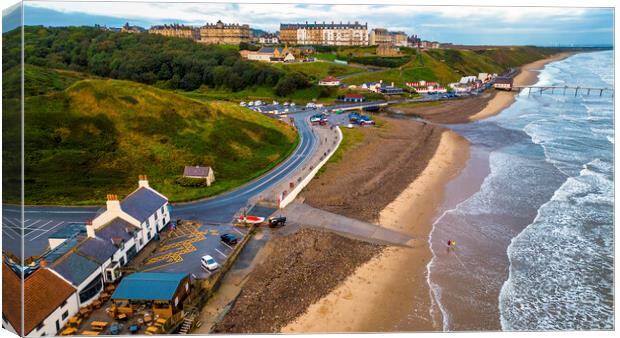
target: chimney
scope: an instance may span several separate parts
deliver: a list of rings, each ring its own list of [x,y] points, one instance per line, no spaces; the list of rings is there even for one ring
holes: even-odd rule
[[[86,222],[86,228],[87,236],[90,238],[94,238],[95,236],[95,230],[91,220],[90,222],[90,220]],[[109,195],[107,196],[111,196],[113,195]],[[109,204],[108,207],[109,209]]]
[[[394,87],[394,82],[391,82],[391,87]]]
[[[144,187],[148,188],[149,186],[148,180],[146,175],[139,175],[139,181],[138,183],[139,187]]]
[[[39,262],[39,267],[42,268],[43,268],[47,267],[48,263],[47,263],[46,259],[41,259]]]
[[[114,194],[108,194],[107,196],[107,200],[106,204],[107,210],[114,211],[119,211],[121,210],[120,203],[118,199],[118,196]]]

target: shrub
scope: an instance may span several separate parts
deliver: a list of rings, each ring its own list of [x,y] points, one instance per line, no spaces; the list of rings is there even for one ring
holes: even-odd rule
[[[185,187],[206,187],[207,185],[206,179],[202,178],[197,178],[181,176],[178,176],[175,181],[178,185]]]

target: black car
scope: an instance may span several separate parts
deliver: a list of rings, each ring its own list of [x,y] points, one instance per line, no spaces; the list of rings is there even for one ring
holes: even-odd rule
[[[236,236],[232,234],[224,234],[220,236],[221,241],[229,245],[233,245],[237,244],[238,240]]]
[[[286,217],[280,216],[278,217],[270,217],[269,219],[269,223],[270,227],[277,227],[284,226],[286,222]]]

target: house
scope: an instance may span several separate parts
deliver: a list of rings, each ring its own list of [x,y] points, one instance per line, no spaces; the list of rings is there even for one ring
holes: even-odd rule
[[[207,186],[211,186],[211,185],[215,179],[213,171],[211,167],[205,166],[185,166],[183,174],[184,177],[197,178],[205,179],[207,183]]]
[[[453,89],[455,93],[467,93],[471,91],[473,89],[471,85],[467,83],[462,83],[459,82],[455,83],[451,83],[450,82],[449,87]]]
[[[266,62],[291,62],[295,61],[295,57],[286,45],[285,47],[263,47],[258,51],[253,52],[247,51],[242,51],[243,53],[239,52],[243,58],[245,56],[249,60],[261,61]]]
[[[279,38],[277,35],[269,33],[267,33],[258,37],[258,42],[261,44],[278,44],[279,42]]]
[[[513,83],[513,79],[508,77],[496,77],[493,86],[495,89],[502,90],[508,90],[508,91],[512,90]]]
[[[384,84],[386,83],[381,82],[381,86],[378,88],[379,92],[379,93],[387,95],[399,95],[404,93],[404,89],[395,86],[393,82],[389,85]]]
[[[363,83],[361,86],[362,89],[365,89],[371,91],[371,92],[380,93],[380,88],[383,84],[383,81],[381,80],[378,82],[373,82]]]
[[[319,81],[318,85],[321,86],[338,86],[340,85],[340,81],[334,77],[333,76],[329,76]]]
[[[22,282],[19,268],[14,269],[9,266],[10,262],[5,259],[2,263],[2,277],[3,283],[2,288],[3,300],[2,304],[3,310],[2,323],[4,328],[21,336],[30,336],[35,337],[56,335],[72,315],[78,312],[78,305],[76,293],[76,289],[43,264],[31,274],[25,277],[23,284],[23,328],[22,324]]]
[[[23,331],[33,332],[32,336],[56,335],[68,318],[76,314],[79,309],[94,302],[102,292],[104,284],[114,282],[121,277],[123,267],[170,222],[167,198],[150,187],[146,176],[140,174],[137,188],[120,202],[116,195],[108,195],[106,207],[101,209],[93,220],[86,223],[69,224],[50,236],[50,250],[34,266],[30,267],[24,285],[31,283],[33,291],[26,291],[26,295],[38,295],[31,305],[33,313],[32,317],[34,322]],[[5,327],[15,327],[14,319],[8,314],[9,308],[5,308],[3,303],[3,318],[7,318]],[[38,281],[41,276],[54,288],[43,288]],[[3,274],[3,279],[7,286],[14,282],[8,274]],[[20,266],[17,271],[26,269]],[[40,288],[44,293],[37,293]],[[27,304],[25,310],[30,311]]]
[[[478,78],[477,76],[463,76],[465,77],[461,77],[461,80],[460,78],[459,83],[466,84],[472,83],[479,79]]]
[[[121,281],[111,297],[114,305],[112,310],[117,310],[130,309],[134,303],[142,304],[147,303],[152,309],[154,314],[164,318],[169,318],[183,309],[183,303],[190,292],[190,283],[189,274],[185,273],[160,273],[136,272],[127,276]]]
[[[354,93],[350,93],[345,95],[342,100],[346,102],[363,102],[365,99],[366,98],[362,95]]]

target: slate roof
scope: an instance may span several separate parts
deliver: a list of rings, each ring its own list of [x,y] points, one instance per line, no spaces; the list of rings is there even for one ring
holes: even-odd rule
[[[51,266],[52,269],[69,281],[74,285],[79,285],[83,282],[95,271],[100,268],[100,265],[93,261],[75,252],[73,252],[60,259]]]
[[[100,238],[110,240],[115,238],[119,238],[123,240],[123,241],[127,241],[132,238],[131,232],[138,229],[134,225],[118,217],[102,226],[96,230],[96,236]]]
[[[277,50],[280,54],[281,52],[282,54],[283,48],[275,47],[263,47],[257,52],[262,53],[268,53],[270,54]]]
[[[202,177],[208,177],[211,169],[210,167],[198,166],[185,166],[183,175],[185,176]]]
[[[100,265],[101,265],[113,256],[119,249],[114,245],[110,239],[104,239],[94,237],[96,238],[90,238],[81,245],[78,250],[80,254],[86,256]]]
[[[41,268],[24,280],[24,329],[23,336],[27,335],[40,323],[44,320],[64,302],[68,298],[77,290],[46,268]],[[3,284],[2,288],[3,296],[3,314],[15,329],[19,332],[21,325],[21,279],[8,267],[6,263],[3,263],[2,271],[3,277]]]
[[[172,300],[177,289],[183,280],[190,275],[186,273],[160,273],[136,272],[123,278],[111,297],[112,299],[131,300],[137,301],[160,300]]]
[[[141,187],[132,193],[120,202],[122,210],[142,223],[150,216],[167,202],[167,200],[157,193],[146,187]]]

